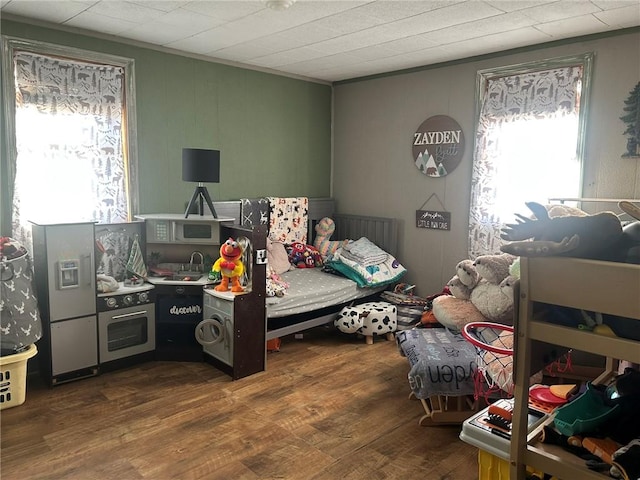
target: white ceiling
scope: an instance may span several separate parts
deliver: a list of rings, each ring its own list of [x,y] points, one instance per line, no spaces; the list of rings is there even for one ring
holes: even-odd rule
[[[118,37],[242,66],[325,82],[331,82],[439,63],[520,47],[640,25],[640,0],[299,0],[286,10],[272,10],[261,0],[214,1],[140,0],[123,1],[109,0],[40,1],[28,0],[0,0],[2,17],[18,20],[30,19]]]

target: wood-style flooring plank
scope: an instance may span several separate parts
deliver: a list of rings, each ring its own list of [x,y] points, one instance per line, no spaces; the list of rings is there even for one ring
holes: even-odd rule
[[[36,377],[29,377],[25,404],[0,412],[1,444],[0,479],[5,480],[223,480],[309,480],[374,480],[378,479],[477,480],[477,449],[459,440],[460,426],[419,426],[418,421],[424,412],[420,403],[408,398],[408,361],[399,354],[396,344],[377,337],[373,345],[366,345],[363,340],[324,327],[305,332],[303,340],[284,337],[280,352],[269,353],[267,371],[235,381],[208,364],[196,362],[151,362],[50,388]]]

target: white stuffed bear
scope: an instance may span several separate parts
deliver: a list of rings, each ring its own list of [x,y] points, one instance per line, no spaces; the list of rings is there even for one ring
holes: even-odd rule
[[[473,290],[481,279],[476,269],[471,260],[461,260],[456,266],[456,273],[446,285],[452,295],[441,295],[433,299],[432,304],[432,311],[434,316],[438,322],[447,328],[458,333],[467,323],[473,322],[488,321],[473,304],[470,300]]]
[[[491,321],[506,324],[513,324],[513,285],[517,279],[510,275],[510,267],[517,257],[507,254],[498,254],[494,255],[484,255],[476,258],[474,265],[480,277],[479,282],[471,293],[470,300],[482,314]]]
[[[447,286],[451,295],[442,295],[435,298],[432,302],[432,311],[439,323],[454,331],[460,331],[467,323],[485,321],[512,324],[513,310],[513,286],[518,277],[510,274],[510,268],[518,257],[507,254],[477,256],[475,263],[471,260],[462,260],[456,266],[456,275],[448,282]]]

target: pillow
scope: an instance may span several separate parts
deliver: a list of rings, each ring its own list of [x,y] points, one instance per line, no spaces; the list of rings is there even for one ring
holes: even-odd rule
[[[271,272],[279,275],[291,269],[291,265],[284,244],[278,242],[274,242],[267,238],[267,260],[270,273]]]

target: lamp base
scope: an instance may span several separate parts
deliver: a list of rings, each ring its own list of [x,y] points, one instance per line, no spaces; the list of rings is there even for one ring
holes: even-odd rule
[[[218,218],[213,204],[206,187],[201,185],[197,186],[189,203],[186,209],[185,214],[185,218],[188,218],[189,213],[192,208],[196,203],[198,201],[200,216],[204,216],[204,201],[208,205],[214,218]]]

